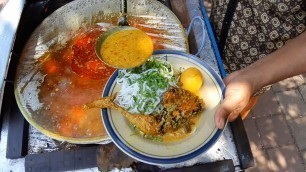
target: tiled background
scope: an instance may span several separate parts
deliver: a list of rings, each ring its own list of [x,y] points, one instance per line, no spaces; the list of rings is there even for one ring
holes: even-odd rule
[[[256,166],[247,170],[248,171],[298,171],[296,172],[306,171],[305,162],[306,164],[306,74],[302,74],[282,81],[273,85],[271,90],[261,96],[258,102],[247,118],[244,122],[250,142],[252,151],[256,161]]]

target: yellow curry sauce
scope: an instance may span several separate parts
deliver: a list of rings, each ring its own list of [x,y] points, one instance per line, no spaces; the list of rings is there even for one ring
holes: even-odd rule
[[[108,37],[106,39],[101,46],[100,52],[103,60],[106,64],[118,68],[130,68],[138,66],[144,63],[149,59],[153,52],[153,43],[150,37],[144,32],[138,29],[131,28],[133,29],[125,29],[114,33]]]
[[[191,131],[190,132],[186,131],[186,129],[185,128],[181,128],[175,131],[167,133],[162,136],[161,137],[162,141],[166,143],[174,142],[179,141],[186,138],[195,132],[196,130],[197,125],[201,117],[201,115],[194,116],[196,117],[191,118],[192,125],[189,127],[191,127]]]

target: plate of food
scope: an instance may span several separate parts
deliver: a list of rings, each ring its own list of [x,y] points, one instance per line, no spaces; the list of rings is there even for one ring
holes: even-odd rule
[[[214,122],[214,115],[215,111],[222,101],[225,87],[223,81],[215,71],[208,65],[193,55],[178,51],[172,50],[156,50],[146,63],[138,67],[130,69],[123,69],[117,70],[110,78],[107,83],[103,93],[103,98],[94,102],[87,104],[86,108],[98,107],[102,108],[102,116],[105,128],[112,141],[124,152],[135,159],[146,163],[158,165],[173,164],[184,162],[201,154],[210,148],[217,140],[223,131],[218,129]]]

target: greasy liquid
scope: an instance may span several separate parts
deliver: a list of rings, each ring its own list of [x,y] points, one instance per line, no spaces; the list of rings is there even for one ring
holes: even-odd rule
[[[111,66],[118,68],[130,68],[138,66],[146,62],[148,58],[152,55],[153,51],[153,44],[151,38],[144,32],[140,30],[131,28],[133,29],[124,29],[116,32],[112,34],[108,37],[106,39],[101,46],[101,50],[100,51],[103,61]]]
[[[161,137],[162,141],[166,143],[170,142],[174,142],[179,141],[191,135],[196,129],[197,124],[201,116],[202,115],[198,115],[194,117],[191,120],[192,125],[191,126],[191,132],[187,132],[186,129],[182,128],[179,129],[173,132],[171,132],[167,133],[162,136]]]
[[[52,48],[43,54],[38,60],[36,64],[39,72],[45,76],[39,88],[38,97],[44,107],[32,113],[31,116],[36,123],[45,129],[63,136],[75,138],[88,138],[100,136],[105,136],[106,132],[103,125],[101,117],[101,109],[94,109],[83,111],[82,107],[84,103],[87,103],[101,98],[103,90],[108,79],[115,69],[106,65],[96,56],[94,49],[96,40],[100,35],[104,33],[103,28],[94,26],[85,30],[80,30],[65,46]],[[139,19],[135,19],[136,23],[131,22],[131,26],[136,27],[148,33],[154,34],[154,36],[150,36],[154,44],[154,49],[164,49],[166,44],[172,45],[172,40],[166,37],[159,36],[159,34],[166,34],[167,30],[162,30],[141,26],[146,22]],[[114,22],[116,24],[117,18]]]
[[[84,111],[82,107],[84,104],[100,98],[104,87],[111,74],[113,73],[115,69],[106,65],[99,59],[97,57],[94,50],[94,46],[97,38],[103,32],[98,28],[92,28],[86,31],[82,31],[65,46],[58,50],[45,53],[42,57],[39,58],[40,72],[46,76],[40,86],[39,98],[40,102],[44,104],[44,108],[40,109],[40,112],[33,114],[34,120],[46,129],[50,130],[63,136],[77,138],[104,136],[106,133],[102,122],[100,109],[93,109]]]

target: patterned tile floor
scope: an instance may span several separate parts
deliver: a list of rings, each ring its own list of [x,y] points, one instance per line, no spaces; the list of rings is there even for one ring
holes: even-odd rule
[[[300,75],[285,80],[273,85],[271,90],[261,96],[258,102],[244,122],[247,133],[255,160],[256,166],[246,170],[247,172],[264,171],[286,171],[299,172],[306,171],[306,90],[306,74]]]

